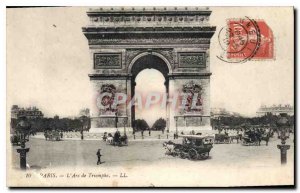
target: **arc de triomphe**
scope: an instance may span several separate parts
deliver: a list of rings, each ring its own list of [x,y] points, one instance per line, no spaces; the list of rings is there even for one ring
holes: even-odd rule
[[[117,119],[117,127],[124,127],[124,119],[129,119],[125,122],[127,127],[132,127],[132,122],[135,118],[135,111],[134,106],[128,109],[126,105],[120,105],[115,108],[108,107],[104,109],[99,109],[98,103],[108,104],[111,99],[106,97],[99,99],[99,95],[104,92],[112,93],[111,98],[116,93],[123,93],[129,96],[134,96],[135,89],[135,79],[139,72],[148,68],[152,68],[161,72],[165,78],[166,93],[169,98],[166,107],[167,127],[170,131],[174,131],[177,127],[180,131],[186,129],[202,130],[210,129],[210,63],[209,56],[210,40],[217,28],[209,25],[209,19],[211,12],[208,8],[196,7],[125,7],[123,8],[109,7],[104,8],[90,9],[87,13],[89,20],[89,25],[82,28],[84,34],[88,40],[89,47],[93,65],[93,69],[89,76],[94,88],[94,104],[91,109],[92,117],[92,130],[101,132],[108,129],[112,129],[116,127],[115,123]],[[181,110],[171,108],[170,102],[173,94],[179,92],[197,94],[197,102],[201,107],[200,109],[192,110],[188,107]]]

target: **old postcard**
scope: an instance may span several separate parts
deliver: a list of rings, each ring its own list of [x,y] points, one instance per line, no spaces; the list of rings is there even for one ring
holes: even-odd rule
[[[171,7],[135,7],[10,7],[6,9],[7,15],[6,37],[7,43],[7,186],[12,187],[213,187],[294,186],[295,173],[294,96],[294,7]]]

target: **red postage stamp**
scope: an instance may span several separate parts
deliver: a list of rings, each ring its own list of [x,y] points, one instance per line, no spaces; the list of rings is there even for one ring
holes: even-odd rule
[[[224,56],[219,57],[222,61],[237,63],[244,62],[252,59],[256,60],[273,59],[274,57],[274,39],[273,32],[265,22],[264,20],[256,20],[246,17],[242,19],[228,19],[226,27],[221,29],[219,35],[219,43],[222,48],[224,52]]]
[[[229,30],[231,31],[229,39],[228,53],[227,57],[230,58],[242,59],[248,57],[253,53],[252,59],[272,59],[274,55],[273,41],[273,33],[267,25],[263,20],[254,20],[253,24],[246,20],[241,20],[237,21],[231,20],[228,23]]]

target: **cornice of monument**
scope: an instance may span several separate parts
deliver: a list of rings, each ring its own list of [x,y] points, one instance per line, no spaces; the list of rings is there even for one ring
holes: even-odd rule
[[[215,26],[211,26],[191,27],[190,26],[184,27],[97,27],[83,27],[83,33],[89,40],[94,39],[102,40],[116,38],[122,39],[126,39],[132,37],[133,35],[137,38],[162,38],[160,37],[169,38],[199,38],[203,39],[207,38],[210,39],[215,32],[216,28]]]
[[[116,27],[111,27],[91,26],[86,26],[88,27],[83,27],[82,30],[84,33],[88,33],[92,34],[93,32],[112,33],[129,33],[127,32],[134,33],[142,33],[140,32],[147,33],[157,33],[161,32],[178,33],[184,33],[205,32],[210,32],[214,33],[217,27],[213,26],[197,26],[193,27],[189,26],[178,26],[174,27],[170,26],[163,27],[165,26],[139,27],[135,27],[127,26],[129,27],[124,26]]]
[[[96,79],[100,80],[103,79],[105,80],[110,79],[114,80],[119,79],[127,79],[132,77],[132,75],[130,74],[125,73],[111,74],[107,74],[91,73],[93,74],[89,74],[87,75],[91,78],[89,79]]]
[[[103,28],[107,30],[112,29],[132,28],[134,32],[137,28],[150,27],[154,28],[163,27],[173,27],[175,30],[175,27],[211,27],[208,21],[212,11],[205,7],[102,7],[95,9],[90,9],[87,13],[89,20],[89,24],[85,27],[83,29],[84,32],[90,29],[96,29]]]
[[[162,7],[161,6],[153,7],[144,7],[138,6],[136,7],[106,7],[92,8],[87,11],[87,15],[89,16],[96,15],[107,15],[105,14],[114,15],[140,15],[138,14],[146,15],[150,14],[151,15],[193,15],[198,14],[210,16],[211,12],[208,7],[170,7],[166,6]]]
[[[186,72],[182,73],[184,72],[174,72],[169,74],[168,73],[168,77],[172,78],[177,77],[185,77],[183,78],[191,77],[195,78],[196,77],[200,78],[202,77],[206,77],[204,76],[208,77],[212,75],[212,73],[210,72]]]

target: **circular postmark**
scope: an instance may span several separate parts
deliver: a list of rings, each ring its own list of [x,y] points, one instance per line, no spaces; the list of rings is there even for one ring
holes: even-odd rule
[[[221,49],[221,53],[216,57],[225,62],[232,63],[242,63],[252,59],[255,55],[259,49],[261,41],[261,35],[260,30],[255,20],[254,20],[247,17],[239,19],[227,19],[227,26],[220,29],[218,36],[218,42]]]

